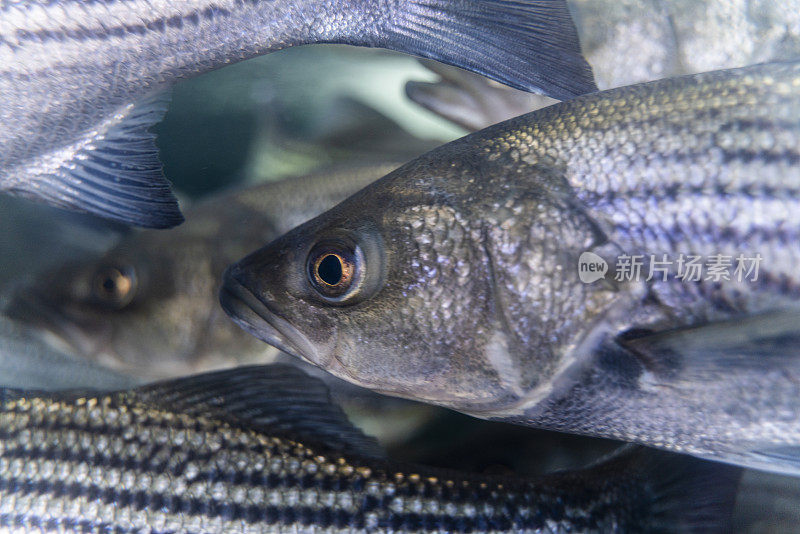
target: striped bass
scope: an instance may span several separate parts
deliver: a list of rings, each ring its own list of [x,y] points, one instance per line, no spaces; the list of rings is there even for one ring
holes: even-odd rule
[[[800,62],[787,62],[680,77],[586,95],[490,127],[425,154],[228,268],[221,304],[245,330],[344,379],[380,392],[430,402],[484,418],[630,441],[764,469],[800,474],[800,343],[798,339],[800,275]]]
[[[553,474],[536,479],[484,476],[393,463],[385,459],[376,444],[349,424],[339,408],[330,404],[324,386],[292,367],[275,365],[218,372],[117,393],[42,395],[4,389],[0,394],[0,526],[4,531],[225,532],[638,532],[725,531],[740,469],[644,449],[615,457],[586,470]]]

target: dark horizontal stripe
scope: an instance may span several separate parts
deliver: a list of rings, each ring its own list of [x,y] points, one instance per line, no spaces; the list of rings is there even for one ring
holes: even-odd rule
[[[120,469],[132,469],[160,472],[168,471],[175,476],[181,476],[189,463],[200,465],[210,463],[217,454],[211,451],[200,453],[185,446],[160,445],[151,443],[138,433],[133,433],[133,439],[127,439],[123,436],[128,432],[125,428],[105,424],[97,426],[79,425],[70,420],[57,420],[43,420],[42,425],[48,433],[74,432],[118,438],[126,444],[135,443],[141,446],[143,452],[137,457],[113,457],[90,449],[68,450],[60,447],[10,448],[1,454],[7,458],[57,460],[61,459]],[[272,473],[253,473],[248,479],[242,472],[213,470],[199,473],[197,477],[207,480],[228,480],[243,485],[272,488],[313,487],[328,491],[361,490],[367,480],[357,475],[346,477],[321,473],[279,476]],[[396,484],[396,495],[407,497],[437,498],[447,502],[462,503],[489,499],[493,490],[492,484],[481,485],[479,480],[471,481],[466,487],[457,482],[451,486],[430,483],[423,477],[420,483]],[[284,447],[280,443],[247,445],[238,440],[226,442],[223,448],[230,453],[244,453],[264,458],[281,457],[294,447],[287,441]],[[215,429],[191,421],[185,422],[181,419],[169,421],[148,417],[147,425],[166,433],[183,430],[199,433],[213,434]],[[183,464],[169,467],[167,461],[156,464],[147,461],[159,454],[165,457],[188,456]],[[31,427],[14,431],[5,427],[0,429],[0,439],[7,442],[18,439],[19,433]],[[13,413],[35,415],[25,410],[12,410]],[[372,477],[372,481],[384,483],[379,477]],[[391,464],[384,467],[387,472],[392,472]],[[162,447],[169,447],[169,452],[165,455]]]
[[[619,234],[640,236],[641,240],[642,254],[682,253],[687,255],[695,253],[692,249],[681,250],[681,247],[687,247],[687,241],[705,243],[710,240],[718,247],[728,245],[750,247],[745,250],[736,250],[734,256],[741,254],[746,256],[762,253],[760,268],[768,268],[772,258],[766,255],[769,250],[758,250],[759,244],[779,243],[797,251],[800,234],[800,223],[795,227],[782,226],[772,221],[766,220],[757,225],[751,224],[745,229],[740,229],[732,225],[711,222],[705,217],[693,219],[691,213],[668,211],[676,217],[667,224],[663,216],[667,211],[659,211],[657,203],[640,201],[646,212],[634,210],[630,221],[613,224],[614,233]],[[670,250],[647,250],[647,241],[654,235],[669,239]],[[619,204],[623,204],[623,209],[628,207],[627,200],[622,198],[612,200],[606,210],[619,209]],[[658,201],[674,202],[676,200],[667,198]]]
[[[740,162],[745,163],[760,162],[769,165],[785,164],[789,166],[795,166],[800,164],[800,153],[789,149],[782,150],[777,152],[768,150],[741,149],[736,151],[722,150],[723,158],[723,164],[727,164],[733,162]]]
[[[135,492],[116,488],[103,489],[94,484],[85,486],[80,484],[55,481],[33,481],[0,480],[0,493],[50,493],[57,497],[96,499],[140,510],[144,508],[160,509],[172,514],[204,515],[233,521],[242,520],[251,522],[321,524],[352,526],[362,524],[365,512],[377,512],[387,526],[400,524],[410,529],[412,525],[438,525],[443,528],[460,531],[481,530],[485,527],[498,528],[510,522],[514,524],[535,524],[524,518],[514,519],[519,507],[529,503],[531,494],[494,493],[488,489],[455,487],[451,489],[441,485],[419,484],[396,484],[396,491],[391,494],[361,496],[360,510],[356,513],[314,511],[310,508],[293,511],[277,508],[235,506],[210,500],[192,499],[142,491]],[[313,488],[334,492],[349,492],[357,497],[364,490],[365,480],[353,481],[340,477],[313,475],[280,475],[273,473],[259,473],[247,474],[210,469],[193,477],[191,482],[208,483],[220,482],[273,491],[297,488]],[[501,515],[478,516],[472,519],[456,519],[441,515],[391,514],[390,508],[395,497],[411,498],[420,497],[438,500],[443,505],[451,501],[445,496],[456,497],[459,504],[471,503],[478,507],[483,502],[502,509]],[[16,448],[4,451],[3,459],[19,458],[26,462],[42,460],[84,462],[96,467],[116,468],[134,471],[138,469],[138,462],[106,456],[78,454],[67,451]],[[146,471],[174,477],[182,477],[191,459],[171,468],[166,464],[153,465]]]
[[[44,518],[32,513],[19,513],[15,514],[5,513],[0,513],[0,527],[12,529],[38,529],[46,531],[60,531],[90,533],[99,532],[104,532],[117,534],[138,533],[140,529],[127,528],[101,520],[94,520],[86,518],[61,517],[55,518]]]
[[[765,131],[769,132],[777,130],[797,130],[800,126],[800,119],[796,118],[790,119],[786,119],[782,117],[776,117],[764,118],[762,117],[748,118],[741,117],[727,122],[721,125],[716,132],[724,132],[747,133],[755,131]]]
[[[296,524],[343,528],[364,528],[363,511],[354,513],[326,508],[315,510],[309,507],[281,507],[270,505],[242,505],[210,499],[186,498],[158,493],[114,488],[100,488],[92,484],[64,483],[60,481],[45,481],[35,482],[0,478],[0,495],[52,495],[53,500],[59,498],[96,500],[120,508],[131,508],[140,512],[147,509],[157,510],[171,515],[204,516],[208,518],[234,522],[242,521],[252,524],[284,525],[288,526]]]
[[[247,472],[214,468],[206,470],[201,469],[209,466],[219,454],[215,453],[198,454],[191,452],[185,454],[186,460],[171,465],[168,460],[156,463],[148,459],[157,454],[165,457],[184,456],[184,450],[171,445],[165,454],[163,450],[154,450],[146,451],[146,457],[121,457],[107,455],[92,451],[75,451],[62,448],[23,447],[7,447],[2,454],[3,459],[18,459],[26,462],[41,461],[84,463],[92,467],[118,469],[123,471],[156,474],[165,474],[172,478],[184,477],[188,466],[198,467],[199,472],[186,482],[195,483],[208,483],[223,482],[230,485],[243,486],[249,488],[281,489],[298,488],[306,489],[313,488],[329,491],[360,491],[364,484],[363,480],[320,474],[279,474],[267,471],[253,471]]]
[[[153,446],[138,457],[119,457],[86,450],[71,450],[58,447],[25,446],[11,447],[7,445],[1,456],[5,459],[18,459],[26,462],[41,461],[84,463],[94,467],[115,469],[167,475],[171,477],[184,477],[187,468],[191,465],[199,470],[190,482],[223,482],[231,485],[272,490],[299,488],[304,489],[315,488],[323,491],[338,492],[361,492],[369,480],[357,475],[346,477],[322,473],[282,474],[266,471],[254,471],[246,472],[207,467],[213,463],[218,453],[209,452],[200,454],[171,445]],[[471,484],[466,487],[458,483],[450,487],[443,484],[433,484],[423,479],[420,483],[395,484],[395,493],[378,498],[374,505],[375,508],[386,508],[393,497],[437,499],[444,503],[460,504],[478,501],[494,502],[492,485]],[[185,460],[172,464],[167,460],[154,463],[148,459],[157,455],[166,458],[186,456]],[[241,452],[234,443],[223,447],[228,452]],[[385,480],[375,478],[370,480],[385,485]]]
[[[655,141],[666,136],[675,135],[692,140],[696,138],[713,135],[717,132],[732,132],[751,133],[759,131],[773,132],[777,130],[797,131],[800,126],[800,121],[778,117],[763,118],[719,117],[736,106],[723,106],[715,108],[692,108],[680,112],[678,117],[674,116],[676,112],[670,113],[662,111],[654,114],[643,110],[668,104],[668,99],[674,95],[693,87],[681,85],[677,88],[672,88],[651,93],[640,92],[639,87],[631,86],[635,91],[627,102],[627,107],[633,111],[627,116],[617,121],[608,121],[601,113],[586,126],[580,126],[585,133],[580,139],[605,138],[607,134],[617,132],[626,134],[625,141],[631,140],[632,134],[643,133],[645,139]],[[557,134],[537,140],[546,147],[548,142],[558,139],[563,130],[552,127],[553,122],[564,122],[563,108],[558,107],[547,111],[538,112],[534,115],[537,125],[545,131],[552,128]],[[586,111],[584,103],[580,102],[570,109],[572,116],[581,117]],[[709,125],[710,122],[716,125],[712,131],[698,131],[693,128],[693,124]],[[615,144],[602,142],[598,146],[613,150]],[[698,89],[709,89],[714,86],[699,84]],[[622,92],[618,92],[620,98],[625,96]],[[754,89],[747,93],[758,93]],[[653,102],[644,102],[652,98]]]
[[[186,14],[161,17],[136,24],[125,24],[88,27],[81,27],[53,30],[16,30],[14,34],[16,42],[12,47],[20,47],[26,42],[40,43],[73,41],[78,42],[105,40],[133,35],[142,36],[149,32],[163,33],[169,29],[179,29],[186,25],[197,26],[201,21],[230,16],[231,12],[227,9],[217,5],[210,5],[204,8],[193,10]],[[237,0],[238,5],[242,5],[244,0]],[[7,37],[5,41],[11,44]]]
[[[248,523],[282,524],[289,525],[296,523],[317,524],[315,511],[307,507],[279,507],[271,505],[241,505],[209,498],[184,497],[140,490],[136,491],[116,487],[102,488],[94,484],[84,484],[54,480],[33,481],[10,478],[0,478],[0,496],[7,498],[13,496],[46,495],[53,499],[68,499],[73,500],[82,498],[91,501],[97,501],[120,508],[130,508],[139,512],[149,509],[171,515],[203,516],[214,519],[218,518],[227,521],[244,521]],[[333,524],[340,527],[352,526],[357,527],[363,520],[363,514],[354,514],[342,511],[328,510]]]
[[[185,498],[160,493],[111,488],[100,488],[93,484],[85,485],[55,481],[32,481],[0,478],[0,495],[52,495],[53,499],[65,498],[95,500],[120,508],[131,508],[139,512],[150,509],[172,515],[204,516],[210,519],[221,519],[225,521],[288,526],[295,525],[362,529],[366,527],[365,514],[371,510],[378,515],[378,528],[401,530],[444,530],[452,532],[476,532],[493,530],[541,529],[546,521],[568,521],[571,527],[579,529],[586,528],[595,523],[596,519],[589,517],[567,518],[564,505],[556,501],[548,509],[524,516],[515,502],[510,501],[501,506],[502,512],[497,515],[487,515],[477,512],[471,516],[456,517],[443,514],[393,513],[387,506],[379,507],[375,497],[364,495],[358,511],[351,512],[323,507],[317,510],[307,506],[291,507],[243,505],[211,499]],[[114,532],[115,524],[101,523],[104,527]],[[96,521],[86,518],[86,525],[98,525]],[[476,509],[480,508],[481,502],[474,502]]]
[[[202,470],[192,481],[210,483],[219,482],[276,491],[291,488],[313,488],[333,492],[348,492],[362,499],[360,515],[371,511],[385,517],[394,517],[393,521],[407,521],[409,525],[421,521],[426,524],[447,521],[439,516],[418,516],[414,514],[391,515],[389,511],[395,497],[410,498],[420,497],[437,500],[443,505],[449,503],[470,503],[476,506],[486,503],[504,510],[501,514],[483,519],[493,525],[502,523],[506,517],[514,517],[515,510],[535,500],[535,506],[540,507],[548,498],[538,498],[535,487],[511,483],[500,492],[490,480],[470,479],[466,485],[459,478],[451,485],[444,484],[442,478],[437,482],[429,482],[423,474],[419,482],[393,482],[391,466],[387,465],[385,469],[373,469],[373,476],[366,479],[358,475],[346,477],[321,473],[296,475],[265,472],[244,473],[219,469],[214,465],[215,453],[208,451],[201,455],[172,445],[151,445],[141,439],[136,442],[146,447],[139,450],[139,457],[115,457],[84,449],[68,450],[26,445],[5,449],[1,456],[6,459],[18,458],[26,462],[41,460],[84,462],[100,468],[114,467],[123,470],[165,474],[171,477],[181,477],[190,463]],[[165,506],[174,513],[181,513],[185,510],[202,510],[205,515],[210,515],[206,510],[222,509],[200,501],[192,502],[163,495],[151,496],[145,492],[134,495],[129,492],[123,496],[123,501],[141,505],[154,502],[161,508]],[[45,421],[46,431],[57,433],[56,426],[99,435],[97,428],[83,428],[68,422],[59,421]],[[367,482],[375,482],[384,488],[388,481],[394,488],[394,493],[375,496],[362,494]],[[258,507],[249,509],[238,507],[231,517],[260,519]],[[230,451],[239,446],[238,440],[223,444],[223,450]],[[187,457],[182,461],[170,464],[169,459],[178,455]],[[284,447],[278,447],[272,455],[277,456],[288,453]],[[272,516],[284,517],[291,512],[272,511]],[[242,451],[259,453],[258,448],[244,447]],[[103,490],[96,488],[91,492],[93,497],[99,496]],[[19,434],[2,427],[0,434]],[[157,462],[148,461],[156,455],[165,459]],[[106,497],[115,499],[119,496],[114,494]],[[469,522],[469,528],[480,528]],[[323,519],[317,519],[314,524],[318,524]],[[121,430],[111,426],[114,431]]]
[[[46,397],[30,396],[21,391],[9,388],[0,388],[0,412],[24,416],[31,418],[28,429],[34,424],[38,425],[38,429],[50,432],[72,431],[121,437],[130,430],[121,426],[106,423],[98,424],[94,421],[88,423],[89,415],[85,413],[87,424],[79,424],[75,421],[81,411],[87,412],[88,408],[74,404],[74,399],[56,397],[52,398]],[[168,420],[162,417],[154,417],[147,414],[140,428],[147,428],[168,433],[179,431],[188,431],[196,433],[213,433],[226,425],[227,421],[222,422],[211,419],[204,421],[194,418],[175,417]],[[15,406],[8,406],[11,401],[23,400],[30,402],[37,399],[46,404],[52,402],[61,402],[72,405],[73,414],[57,414]],[[109,404],[103,409],[116,412],[120,416],[120,409],[126,405],[126,400],[113,395]],[[10,432],[8,428],[0,427],[0,439],[11,439],[18,434]],[[104,398],[95,397],[99,402]],[[228,424],[234,429],[236,425]],[[148,442],[137,440],[144,443]]]
[[[7,13],[13,9],[22,13],[36,7],[50,8],[67,6],[71,4],[82,5],[110,5],[118,3],[136,2],[140,0],[22,0],[11,3],[0,3],[0,14]]]
[[[608,178],[609,186],[605,191],[581,190],[577,191],[578,196],[591,206],[611,204],[617,200],[646,199],[655,199],[659,201],[672,200],[690,196],[706,197],[717,196],[723,203],[726,197],[739,196],[750,198],[756,201],[760,199],[773,200],[795,200],[800,194],[800,172],[798,172],[798,184],[794,186],[790,185],[773,185],[755,182],[743,184],[720,182],[711,175],[707,176],[708,184],[696,185],[686,183],[680,175],[675,175],[675,181],[668,183],[650,183],[642,181],[639,188],[620,191],[614,190],[614,178]],[[789,166],[800,166],[800,152],[789,150],[778,153],[743,151],[721,151],[726,163],[737,162],[746,163],[761,162],[768,166],[783,163]],[[708,155],[707,151],[680,153],[678,151],[660,155],[662,162],[683,164],[696,162]]]

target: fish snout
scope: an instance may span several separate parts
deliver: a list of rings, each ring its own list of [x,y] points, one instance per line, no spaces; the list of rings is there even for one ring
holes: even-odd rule
[[[244,270],[240,264],[235,264],[226,269],[219,295],[220,305],[229,317],[241,328],[255,337],[280,350],[317,366],[324,367],[326,362],[319,358],[316,348],[305,335],[280,315],[274,303],[250,289],[244,277]]]

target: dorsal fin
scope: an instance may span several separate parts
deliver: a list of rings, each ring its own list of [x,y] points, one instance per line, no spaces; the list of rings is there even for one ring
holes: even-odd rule
[[[190,377],[166,381],[130,390],[130,394],[138,401],[155,404],[176,412],[199,416],[208,416],[215,408],[238,422],[269,432],[276,432],[324,446],[336,451],[372,457],[381,457],[385,454],[374,438],[365,435],[351,423],[338,405],[332,403],[327,386],[320,380],[307,375],[295,367],[284,364],[247,366],[207,373]]]

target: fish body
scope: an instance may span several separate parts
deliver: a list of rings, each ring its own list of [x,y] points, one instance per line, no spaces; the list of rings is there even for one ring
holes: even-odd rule
[[[328,212],[308,222],[230,267],[220,296],[224,309],[247,331],[346,380],[385,393],[430,402],[482,417],[596,436],[616,438],[765,469],[800,474],[799,362],[796,339],[800,218],[797,214],[800,168],[800,63],[776,63],[652,82],[589,95],[512,119],[440,147],[384,177]],[[761,257],[759,275],[737,278],[734,269],[737,256]],[[696,281],[680,271],[690,255],[707,268]],[[714,275],[714,259],[728,258],[728,277]],[[641,264],[638,276],[624,268],[635,257]]]
[[[348,424],[340,410],[328,403],[323,385],[288,366],[225,371],[116,393],[49,396],[4,389],[0,395],[0,527],[10,530],[73,531],[98,530],[231,532],[444,532],[505,532],[710,531],[725,530],[739,470],[687,458],[643,453],[615,458],[587,470],[556,474],[529,480],[510,477],[489,477],[396,464],[381,458],[373,443]]]
[[[242,255],[324,211],[400,165],[389,161],[371,164],[346,164],[323,168],[309,175],[241,188],[202,201],[187,210],[187,223],[169,231],[145,230],[131,234],[104,253],[73,260],[15,284],[5,305],[5,312],[49,336],[68,353],[143,379],[156,380],[246,363],[267,363],[278,356],[277,351],[239,330],[219,309],[217,296],[224,268]]]
[[[338,43],[387,48],[438,59],[481,72],[520,88],[541,90],[565,98],[595,89],[590,69],[581,56],[575,30],[564,0],[534,0],[511,4],[490,0],[383,2],[364,0],[288,0],[252,3],[192,1],[86,3],[81,1],[45,2],[27,0],[0,3],[0,190],[145,226],[168,227],[181,222],[180,212],[161,171],[152,134],[147,129],[160,120],[167,108],[163,92],[179,80],[290,46],[312,43]],[[441,38],[443,30],[458,35],[458,47]]]

